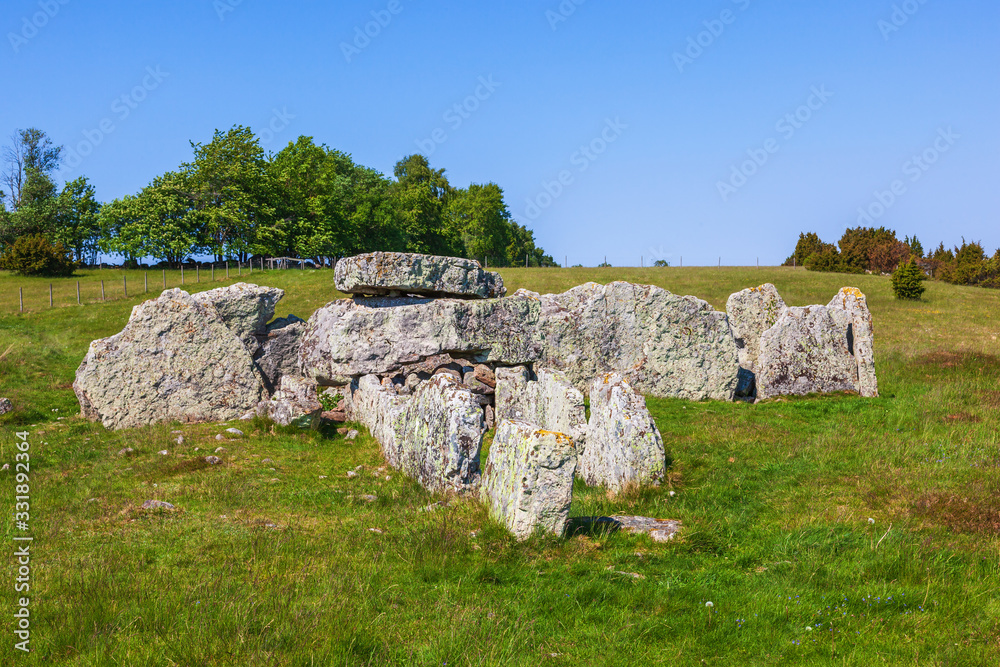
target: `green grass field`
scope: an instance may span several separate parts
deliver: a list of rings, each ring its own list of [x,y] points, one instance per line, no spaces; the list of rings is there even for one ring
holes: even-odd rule
[[[113,433],[81,419],[70,384],[91,340],[118,332],[141,295],[77,307],[57,307],[37,307],[22,315],[0,311],[0,395],[13,399],[17,410],[0,418],[0,461],[12,464],[0,477],[0,504],[9,518],[2,527],[0,664],[91,665],[942,665],[998,665],[1000,655],[1000,292],[931,282],[921,302],[894,302],[887,278],[813,273],[788,268],[504,269],[507,287],[557,292],[586,281],[631,280],[698,296],[721,309],[731,291],[772,281],[789,304],[827,303],[841,286],[854,285],[866,292],[875,320],[880,399],[835,394],[753,404],[647,399],[673,461],[668,486],[614,499],[577,483],[572,515],[627,513],[682,520],[684,528],[677,540],[661,546],[641,536],[593,535],[513,541],[473,500],[452,500],[430,512],[422,509],[440,500],[384,465],[377,444],[365,433],[352,443],[333,431],[302,434],[261,421],[237,424],[247,435],[217,443],[224,425],[164,425]],[[31,593],[16,593],[15,526],[15,444],[18,431],[30,432]],[[329,270],[255,273],[253,281],[286,289],[278,314],[304,317],[337,295]],[[15,651],[16,600],[30,594],[32,655]],[[141,511],[146,499],[169,500],[178,511]],[[222,444],[224,465],[208,466],[201,458]],[[0,293],[16,292],[20,279],[0,275]]]

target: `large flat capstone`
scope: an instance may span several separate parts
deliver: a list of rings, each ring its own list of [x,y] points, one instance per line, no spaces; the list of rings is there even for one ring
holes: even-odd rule
[[[499,299],[479,300],[435,299],[382,297],[343,299],[332,302],[317,310],[309,319],[299,350],[299,363],[303,373],[322,385],[342,385],[362,375],[406,372],[407,367],[420,365],[426,359],[446,353],[479,362],[522,364],[536,360],[540,354],[539,344],[533,339],[534,327],[538,319],[539,302],[523,295]]]
[[[473,298],[482,299],[503,297],[506,293],[501,276],[497,273],[484,270],[478,261],[458,258],[394,252],[375,252],[344,258],[337,262],[335,270],[335,282],[337,289],[348,294],[365,295],[406,295],[413,294],[440,297]]]
[[[484,469],[480,491],[482,499],[493,517],[503,524],[520,540],[530,537],[534,532],[539,531],[561,535],[565,529],[572,499],[572,489],[577,457],[573,440],[567,435],[539,429],[536,425],[514,420],[499,421]]]
[[[169,289],[156,298],[134,307],[128,322],[121,332],[108,338],[93,341],[77,372],[73,387],[85,417],[112,429],[134,427],[168,421],[196,422],[233,420],[255,407],[267,393],[245,342],[227,323],[210,300],[198,299],[179,289]]]

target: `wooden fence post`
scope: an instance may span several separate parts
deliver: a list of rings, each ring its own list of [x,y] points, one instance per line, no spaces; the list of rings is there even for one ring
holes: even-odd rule
[[[53,287],[51,282],[50,281],[49,288],[49,294],[50,308],[53,307]]]
[[[144,271],[144,292],[148,294],[148,271]]]
[[[81,303],[80,281],[76,281],[76,289],[78,304],[79,306]]]
[[[214,266],[214,261],[211,266],[211,279],[213,283],[215,281],[214,274],[215,267]]]
[[[23,312],[23,287],[19,287],[19,296],[20,312]]]
[[[242,263],[239,259],[238,261],[238,275],[241,276],[242,274]]]
[[[101,283],[101,292],[102,302],[106,301],[105,292],[104,280],[102,278]]]
[[[162,280],[163,288],[165,291],[166,287],[166,282],[165,269],[163,269]]]
[[[196,266],[196,282],[200,284],[200,264]]]
[[[182,262],[180,269],[180,280],[182,287],[184,284],[184,266]]]
[[[123,274],[123,288],[124,296],[127,300],[128,297],[127,288],[127,276]]]
[[[228,259],[225,264],[226,264],[226,278],[228,281],[229,277],[229,268]]]

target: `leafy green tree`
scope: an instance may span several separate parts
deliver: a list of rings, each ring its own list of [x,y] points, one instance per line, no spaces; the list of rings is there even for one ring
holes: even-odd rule
[[[653,265],[655,267],[668,267],[670,266],[669,261],[660,259],[662,260],[656,260]]]
[[[508,264],[507,250],[511,240],[511,216],[504,199],[502,189],[494,183],[482,184],[471,184],[468,189],[455,189],[448,201],[446,209],[447,225],[450,235],[459,238],[466,255],[497,266]]]
[[[811,271],[832,272],[836,272],[841,271],[841,258],[840,254],[835,246],[831,244],[824,244],[822,248],[807,257],[804,263],[806,268]]]
[[[785,265],[790,266],[804,266],[808,258],[812,255],[823,250],[827,244],[824,244],[817,234],[813,232],[801,233],[795,249],[792,255],[785,261]]]
[[[99,220],[100,204],[96,199],[95,190],[84,176],[65,184],[59,195],[56,204],[55,225],[51,236],[54,240],[60,242],[71,251],[78,263],[82,263],[86,260],[93,261],[96,255],[101,228]]]
[[[508,248],[507,255],[510,261],[510,265],[517,266],[523,266],[526,257],[528,267],[553,267],[558,266],[551,256],[544,254],[543,250],[535,245],[533,232],[525,227],[511,221],[511,242]]]
[[[393,189],[393,207],[406,242],[406,251],[438,255],[465,255],[460,238],[448,233],[443,223],[443,214],[447,200],[453,190],[444,174],[444,169],[432,169],[425,156],[417,154],[405,157],[395,165],[394,172],[396,179]]]
[[[13,211],[18,211],[22,207],[25,189],[28,185],[30,175],[33,170],[47,177],[58,167],[61,160],[62,147],[55,146],[44,132],[35,128],[16,130],[11,137],[11,144],[3,149],[5,168],[0,178]]]
[[[912,255],[919,259],[924,257],[924,250],[922,244],[915,235],[912,237],[905,237],[904,242],[909,248]]]
[[[227,256],[245,261],[257,245],[257,231],[271,226],[275,218],[274,196],[275,192],[264,152],[251,129],[243,126],[235,126],[226,132],[216,130],[210,143],[206,145],[193,143],[194,161],[182,167],[187,174],[202,236],[200,244],[221,260]]]
[[[923,274],[916,262],[912,257],[908,262],[901,263],[893,273],[891,279],[891,284],[895,298],[901,299],[918,300],[926,289],[922,283]]]

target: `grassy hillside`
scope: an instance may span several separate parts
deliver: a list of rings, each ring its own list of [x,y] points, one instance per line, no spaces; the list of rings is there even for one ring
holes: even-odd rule
[[[887,278],[810,273],[789,268],[504,269],[507,287],[556,292],[587,281],[631,280],[701,297],[720,309],[735,290],[772,281],[790,305],[826,304],[842,285],[855,285],[868,294],[876,325],[876,359],[882,397],[871,400],[845,395],[776,400],[756,405],[647,399],[673,461],[668,486],[615,499],[577,484],[572,515],[627,513],[683,520],[682,537],[663,546],[633,535],[586,535],[515,542],[474,501],[453,500],[424,512],[440,499],[388,468],[366,432],[354,442],[332,431],[306,435],[260,422],[236,424],[247,435],[218,442],[223,425],[159,426],[113,433],[79,419],[70,383],[90,340],[120,331],[138,298],[50,309],[41,307],[23,315],[0,313],[0,395],[12,398],[18,409],[0,419],[0,460],[12,466],[0,474],[0,508],[14,515],[16,432],[30,431],[31,593],[14,592],[18,565],[13,557],[3,559],[0,664],[128,665],[473,665],[798,664],[983,665],[1000,663],[1000,351],[1000,292],[930,283],[923,302],[894,302]],[[330,272],[254,272],[253,281],[286,289],[278,314],[306,316],[336,295]],[[13,650],[16,599],[30,594],[32,657]],[[138,510],[147,498],[172,502],[176,512]],[[9,520],[0,532],[11,554],[20,531]],[[224,465],[208,466],[201,458],[221,444]],[[18,279],[0,275],[0,293],[16,292]]]

